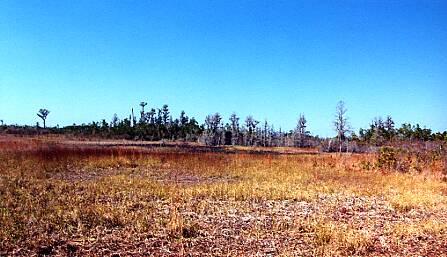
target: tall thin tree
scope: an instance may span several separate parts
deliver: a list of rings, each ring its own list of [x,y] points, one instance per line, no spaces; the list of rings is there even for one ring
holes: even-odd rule
[[[147,104],[147,102],[142,102],[144,101],[140,102],[140,105],[142,109],[141,110],[141,115],[140,122],[144,122],[145,120],[145,115],[144,108]]]
[[[238,144],[240,140],[239,141],[240,132],[239,119],[240,119],[234,111],[229,118],[230,123],[231,133],[232,138],[231,139],[231,144],[234,145]]]
[[[220,145],[221,143],[222,131],[222,124],[221,122],[222,118],[219,113],[217,113],[206,116],[205,123],[205,143],[208,145]]]
[[[346,116],[347,108],[346,110],[345,104],[342,100],[337,103],[336,109],[335,118],[333,122],[334,128],[337,134],[337,138],[339,142],[339,151],[341,152],[342,148],[342,144],[345,139],[346,139],[346,135],[350,130],[350,125]]]
[[[134,115],[134,110],[132,107],[131,112],[131,117],[132,123],[132,127],[134,127],[136,123],[136,119]]]
[[[255,139],[257,135],[256,130],[257,126],[259,123],[260,122],[256,120],[252,117],[254,116],[249,115],[245,120],[246,129],[246,136],[247,140],[246,144],[250,146],[254,145]]]
[[[300,114],[294,133],[294,145],[300,147],[306,146],[306,140],[309,135],[309,131],[306,131],[307,124],[306,126],[307,121],[305,118],[304,114]]]
[[[46,128],[46,121],[47,117],[50,112],[49,110],[45,109],[40,109],[37,114],[37,116],[41,118],[43,120],[44,128]]]

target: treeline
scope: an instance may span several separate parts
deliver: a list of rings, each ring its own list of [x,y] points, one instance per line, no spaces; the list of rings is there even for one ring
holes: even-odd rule
[[[224,123],[222,116],[218,113],[208,115],[203,124],[199,124],[197,120],[193,117],[190,118],[183,110],[176,119],[171,115],[168,105],[164,105],[160,108],[153,108],[145,112],[146,103],[143,102],[139,104],[142,107],[138,118],[132,113],[127,117],[121,120],[115,113],[109,123],[104,119],[98,122],[78,125],[75,124],[58,129],[61,134],[72,134],[82,136],[96,136],[108,138],[117,138],[139,140],[148,140],[152,141],[163,140],[197,141],[211,146],[224,145],[263,146],[296,146],[300,147],[317,146],[320,140],[310,135],[310,132],[306,130],[306,120],[303,114],[300,116],[296,129],[286,132],[279,130],[275,130],[272,124],[267,121],[260,122],[250,115],[243,120],[235,113],[232,113],[228,121]]]
[[[203,126],[199,125],[195,118],[189,118],[183,110],[179,117],[174,119],[170,113],[168,105],[164,105],[158,109],[153,108],[146,113],[144,110],[145,103],[140,103],[143,107],[138,120],[132,113],[128,118],[120,119],[115,113],[109,124],[105,119],[99,122],[93,122],[89,124],[75,125],[67,126],[60,129],[62,133],[68,133],[87,136],[86,135],[98,136],[110,138],[118,138],[155,141],[164,139],[169,140],[197,141],[203,132]]]
[[[434,132],[426,128],[421,128],[419,124],[413,125],[406,123],[397,128],[393,119],[390,115],[386,119],[374,118],[367,129],[361,128],[357,134],[351,128],[346,114],[347,110],[343,102],[337,104],[333,125],[336,136],[332,138],[320,138],[311,134],[307,129],[307,121],[303,113],[299,115],[295,128],[289,131],[275,130],[274,126],[266,120],[262,121],[256,119],[250,115],[244,118],[239,117],[236,113],[232,113],[227,121],[223,120],[221,114],[216,113],[206,116],[204,123],[200,124],[194,117],[189,117],[183,110],[177,118],[171,115],[169,108],[166,104],[159,108],[152,108],[146,111],[147,102],[141,102],[139,115],[135,116],[133,109],[128,117],[121,119],[115,113],[109,123],[104,119],[98,122],[94,121],[88,124],[74,125],[62,127],[45,128],[45,121],[50,112],[45,109],[40,109],[37,115],[42,119],[44,126],[43,130],[37,122],[36,127],[26,126],[8,126],[2,123],[0,127],[3,133],[26,134],[46,133],[67,134],[78,136],[158,141],[163,140],[199,142],[210,146],[227,145],[258,146],[276,146],[319,147],[324,151],[363,151],[361,147],[370,146],[380,146],[395,143],[401,141],[447,141],[447,131],[442,132]]]
[[[381,118],[376,118],[370,123],[370,127],[366,129],[360,129],[358,138],[354,133],[353,135],[353,139],[358,140],[379,146],[383,145],[389,142],[396,141],[432,141],[443,140],[447,141],[447,131],[442,132],[432,132],[432,130],[427,128],[421,128],[419,124],[413,125],[409,123],[403,123],[400,128],[395,128],[395,124],[391,116],[386,116],[388,117],[384,120]]]
[[[307,129],[306,120],[304,115],[300,115],[296,128],[287,132],[283,132],[281,129],[275,130],[273,125],[269,124],[267,120],[261,122],[257,120],[250,115],[243,120],[235,113],[231,114],[228,122],[224,123],[220,114],[216,113],[207,116],[205,120],[204,128],[201,140],[208,145],[232,145],[255,146],[293,146],[302,147],[317,146],[321,140],[317,137],[311,136],[310,132]]]

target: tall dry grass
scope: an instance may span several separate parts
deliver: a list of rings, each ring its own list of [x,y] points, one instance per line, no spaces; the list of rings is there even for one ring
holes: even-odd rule
[[[424,240],[444,240],[447,202],[447,185],[439,177],[428,173],[404,173],[384,171],[375,167],[365,168],[365,163],[376,161],[376,156],[363,154],[342,155],[332,154],[264,154],[197,152],[180,148],[105,147],[62,144],[54,141],[49,142],[36,139],[1,140],[0,160],[0,254],[80,254],[93,253],[103,255],[126,249],[141,248],[155,255],[197,253],[216,255],[290,254],[307,255],[373,255],[383,252],[404,252],[403,247],[411,248],[415,237],[427,236]]]

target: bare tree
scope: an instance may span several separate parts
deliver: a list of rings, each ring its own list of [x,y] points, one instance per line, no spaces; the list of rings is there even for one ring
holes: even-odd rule
[[[46,128],[46,119],[48,115],[50,112],[49,110],[45,109],[40,109],[38,113],[37,114],[38,118],[39,117],[43,120],[44,128]]]
[[[302,147],[306,145],[306,140],[309,135],[309,131],[306,131],[307,124],[306,126],[307,120],[306,121],[305,116],[302,114],[300,114],[294,133],[294,145],[300,147]]]
[[[265,147],[269,145],[269,140],[270,136],[269,133],[269,125],[267,119],[265,119],[262,132],[261,135],[262,133],[262,145]]]
[[[255,141],[256,135],[257,137],[256,130],[257,126],[259,123],[259,121],[255,120],[250,114],[245,120],[245,124],[247,129],[246,132],[246,144],[250,146],[253,146]]]
[[[134,110],[132,107],[131,111],[131,115],[132,127],[134,127],[136,123],[136,119],[134,115]]]
[[[222,134],[222,124],[221,122],[222,118],[219,113],[214,113],[216,114],[209,115],[206,117],[205,122],[205,135],[204,133],[205,139],[205,143],[208,145],[219,145],[221,144]]]
[[[239,119],[240,119],[236,114],[234,111],[229,118],[230,122],[231,136],[231,144],[234,145],[238,144],[240,140],[239,141],[240,134]]]
[[[346,139],[346,135],[350,130],[350,125],[346,116],[347,108],[346,110],[345,104],[342,100],[337,103],[336,109],[335,118],[333,122],[334,128],[337,134],[337,138],[339,142],[339,150],[341,153],[342,147],[342,142]]]

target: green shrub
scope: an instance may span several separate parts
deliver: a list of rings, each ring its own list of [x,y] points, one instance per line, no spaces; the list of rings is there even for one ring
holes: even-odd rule
[[[377,167],[389,170],[393,169],[396,167],[397,159],[397,150],[391,147],[381,147],[379,151],[379,154],[377,158]]]
[[[380,148],[379,153],[377,157],[377,161],[376,166],[379,168],[391,171],[395,171],[406,172],[409,170],[409,164],[411,163],[411,159],[410,156],[406,156],[402,151],[401,149],[392,147],[385,146]],[[407,157],[409,158],[405,158],[405,156]]]

